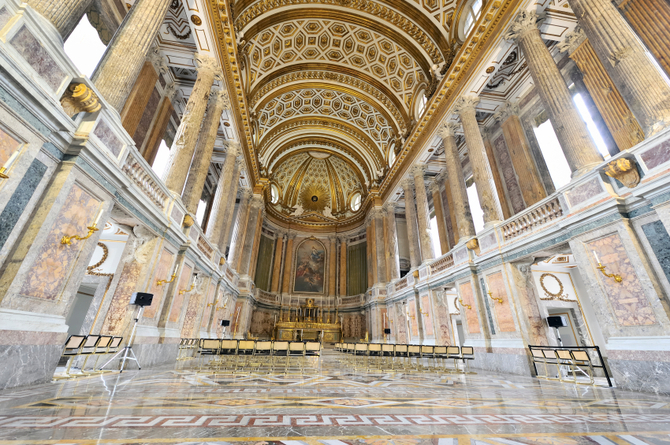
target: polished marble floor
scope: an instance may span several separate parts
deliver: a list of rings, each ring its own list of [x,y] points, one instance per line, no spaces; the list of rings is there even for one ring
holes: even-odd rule
[[[314,361],[301,373],[296,369],[271,374],[198,371],[195,360],[180,362],[176,367],[100,375],[32,387],[0,392],[0,444],[87,444],[202,444],[369,445],[614,444],[670,444],[670,397],[546,381],[517,376],[488,374],[478,370],[477,374],[399,373],[375,373],[354,369],[343,354],[327,352],[319,362]]]

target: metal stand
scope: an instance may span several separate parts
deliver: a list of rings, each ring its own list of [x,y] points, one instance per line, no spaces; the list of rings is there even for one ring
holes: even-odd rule
[[[144,306],[140,306],[140,308],[136,317],[134,320],[134,325],[128,342],[124,348],[116,353],[116,354],[97,370],[102,370],[110,363],[117,358],[123,353],[123,357],[121,360],[120,373],[122,373],[124,369],[127,360],[134,360],[137,364],[139,369],[141,370],[141,366],[139,362],[132,349],[132,345],[136,331],[137,326],[140,318],[143,312]],[[130,354],[132,357],[127,356]]]
[[[560,332],[558,328],[554,328],[556,332],[556,336],[560,347],[564,347],[562,340],[560,336]],[[584,376],[589,377],[589,374],[584,371],[583,369],[578,366],[575,365],[576,370],[577,370],[583,374]],[[564,366],[559,366],[560,371],[561,373],[561,377],[563,376],[564,368],[563,370]],[[567,371],[565,371],[565,375],[567,375]]]

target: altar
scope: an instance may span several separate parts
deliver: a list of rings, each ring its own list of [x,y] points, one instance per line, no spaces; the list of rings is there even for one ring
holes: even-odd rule
[[[280,313],[280,319],[275,323],[274,334],[275,339],[281,341],[317,341],[329,343],[337,342],[341,341],[341,324],[338,320],[338,311],[325,311],[314,304],[314,299],[308,299],[305,305],[295,308],[290,308],[285,312],[283,307]]]

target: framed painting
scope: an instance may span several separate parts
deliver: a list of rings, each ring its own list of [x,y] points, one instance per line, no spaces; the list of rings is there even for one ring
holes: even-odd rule
[[[299,293],[317,293],[322,294],[324,290],[325,262],[326,254],[326,250],[323,244],[315,239],[306,239],[298,247],[296,251],[296,258],[294,276],[294,292]]]

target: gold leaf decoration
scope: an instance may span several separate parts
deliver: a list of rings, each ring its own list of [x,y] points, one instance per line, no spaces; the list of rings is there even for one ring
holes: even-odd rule
[[[322,212],[327,205],[330,205],[330,194],[328,190],[324,185],[318,184],[312,184],[303,188],[300,195],[300,201],[305,211]]]

